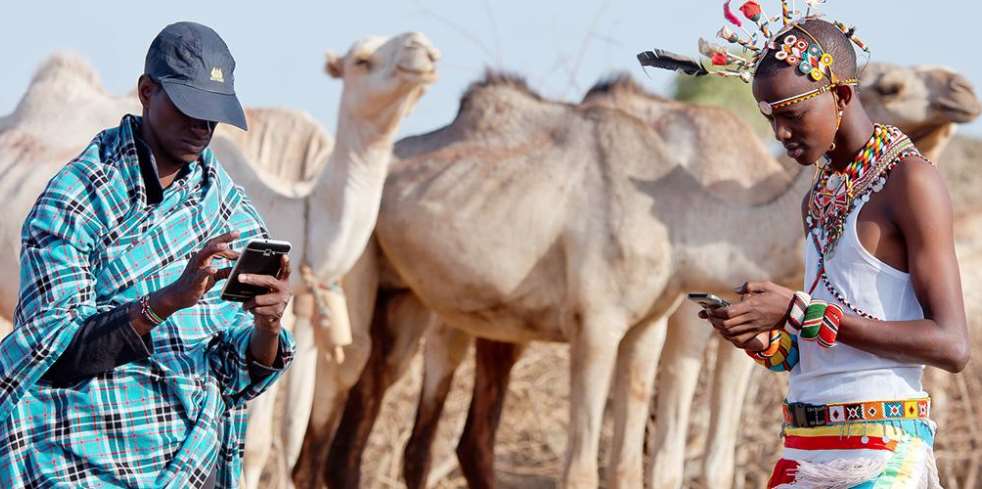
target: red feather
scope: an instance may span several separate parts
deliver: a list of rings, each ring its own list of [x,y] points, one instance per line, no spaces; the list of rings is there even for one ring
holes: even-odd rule
[[[733,13],[730,8],[730,4],[731,0],[727,0],[723,5],[724,15],[725,19],[738,27],[742,27],[742,23],[740,19],[735,15]]]

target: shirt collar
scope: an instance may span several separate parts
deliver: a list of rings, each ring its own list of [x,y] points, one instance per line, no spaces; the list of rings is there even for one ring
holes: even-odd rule
[[[134,120],[133,129],[133,137],[137,151],[140,170],[147,196],[147,204],[151,205],[155,205],[159,203],[163,200],[164,189],[160,182],[159,173],[153,153],[150,147],[141,137],[141,127],[142,121],[138,120]],[[191,170],[190,165],[185,165],[179,172],[176,181],[190,173]]]

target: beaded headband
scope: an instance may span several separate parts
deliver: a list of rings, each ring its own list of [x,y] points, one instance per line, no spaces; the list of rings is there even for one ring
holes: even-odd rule
[[[725,26],[717,33],[718,37],[738,46],[739,54],[731,53],[727,48],[699,39],[699,51],[716,69],[710,71],[700,61],[659,49],[639,53],[638,58],[642,66],[649,66],[676,71],[695,76],[712,75],[726,77],[737,77],[748,83],[752,81],[761,62],[772,52],[775,58],[795,68],[797,72],[817,82],[828,79],[829,84],[805,93],[773,102],[760,102],[759,107],[764,116],[769,116],[776,110],[814,98],[838,86],[859,84],[857,79],[840,80],[832,69],[835,60],[824,48],[818,40],[801,25],[807,21],[821,17],[814,8],[827,0],[804,0],[808,7],[803,15],[796,8],[796,0],[781,0],[782,13],[780,17],[769,18],[758,1],[748,0],[738,9],[746,18],[756,24],[759,32],[750,33],[743,26],[743,22],[730,9],[731,0],[727,0],[723,6],[725,20],[744,31],[745,37]],[[833,22],[835,26],[853,43],[868,54],[870,49],[855,33],[855,29],[840,22]],[[772,35],[772,26],[783,19],[782,28]],[[800,38],[792,34],[792,30],[804,33]]]

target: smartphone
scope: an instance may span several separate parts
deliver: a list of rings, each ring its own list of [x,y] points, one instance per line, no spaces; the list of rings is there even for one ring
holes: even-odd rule
[[[268,292],[268,288],[249,284],[241,283],[238,279],[239,274],[267,275],[278,276],[281,270],[282,262],[282,256],[288,254],[292,244],[282,241],[259,239],[249,241],[237,260],[230,275],[223,288],[221,296],[223,300],[239,302],[246,302],[254,297]]]
[[[688,293],[688,299],[697,303],[705,309],[713,309],[730,306],[730,305],[726,300],[722,299],[715,295],[710,293]]]

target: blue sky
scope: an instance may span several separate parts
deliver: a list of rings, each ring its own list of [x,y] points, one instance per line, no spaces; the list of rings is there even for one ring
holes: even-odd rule
[[[309,111],[333,133],[340,85],[322,72],[325,50],[344,52],[355,39],[371,34],[387,35],[412,30],[424,32],[444,54],[440,67],[440,78],[402,127],[403,136],[446,125],[456,113],[459,97],[468,84],[480,76],[485,66],[504,68],[526,76],[533,88],[552,98],[576,100],[601,76],[617,70],[629,70],[651,89],[665,93],[670,89],[670,77],[664,73],[643,74],[634,59],[637,51],[658,47],[695,55],[698,36],[711,37],[723,23],[720,0],[555,2],[543,0],[513,0],[297,1],[251,2],[171,0],[151,3],[114,1],[8,2],[0,19],[0,58],[5,68],[0,83],[0,114],[12,111],[39,63],[53,51],[68,50],[80,53],[94,65],[111,93],[124,93],[134,89],[149,42],[164,25],[179,20],[194,20],[212,26],[225,38],[237,60],[236,81],[240,100],[250,106],[283,106]],[[873,0],[831,0],[824,10],[832,17],[860,26],[858,32],[873,47],[873,60],[910,64],[943,64],[959,70],[977,86],[982,86],[982,58],[970,51],[979,45],[970,37],[982,12],[979,2],[963,0],[935,0],[928,2]],[[763,0],[764,9],[774,16],[780,7],[776,0]],[[982,135],[982,122],[965,128],[971,134]]]

